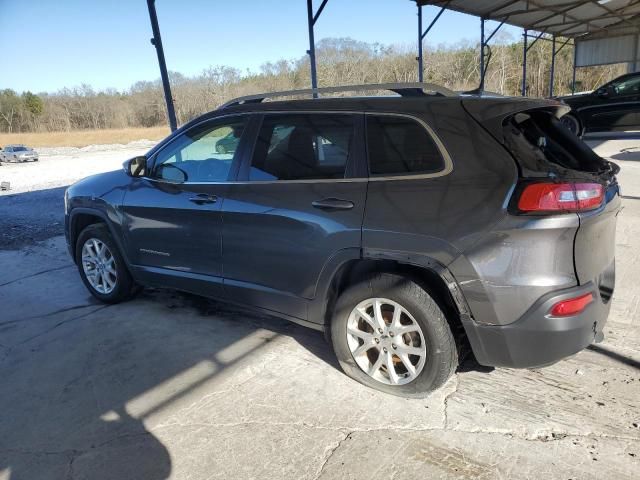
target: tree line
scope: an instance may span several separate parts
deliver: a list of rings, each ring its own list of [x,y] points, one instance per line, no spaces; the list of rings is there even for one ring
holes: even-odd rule
[[[159,126],[167,123],[165,102],[160,81],[139,81],[123,92],[112,89],[97,92],[89,85],[67,88],[51,93],[16,92],[10,89],[0,90],[0,132],[70,131],[80,129],[96,129]],[[209,67],[196,76],[188,77],[176,72],[169,72],[177,119],[180,124],[218,106],[231,98],[260,92],[309,88],[310,80],[308,57],[264,63],[258,72],[245,72],[226,66]],[[362,42],[347,38],[330,38],[319,41],[316,48],[319,86],[417,81],[417,65],[415,48],[401,45],[390,46]],[[457,44],[435,47],[425,46],[425,81],[445,86],[454,90],[471,90],[479,85],[479,46],[465,41]],[[521,95],[523,44],[504,38],[491,48],[491,58],[485,81],[485,90],[505,95]],[[538,41],[528,53],[527,95],[534,97],[548,96],[551,59],[551,42]],[[590,90],[624,72],[625,65],[579,68],[577,90]],[[556,57],[555,78],[556,94],[570,93],[572,85],[573,48],[566,46]]]

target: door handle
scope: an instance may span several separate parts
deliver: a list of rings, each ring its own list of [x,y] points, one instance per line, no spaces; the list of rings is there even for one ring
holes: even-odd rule
[[[196,196],[189,199],[189,201],[194,203],[198,205],[210,204],[218,202],[217,201],[217,196],[213,195],[205,194],[197,194]]]
[[[354,208],[354,203],[351,201],[334,198],[325,198],[325,199],[314,201],[312,203],[312,207],[325,210],[348,210]]]

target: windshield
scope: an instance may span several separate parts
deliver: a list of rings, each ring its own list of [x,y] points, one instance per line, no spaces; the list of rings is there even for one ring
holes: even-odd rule
[[[26,151],[29,150],[25,147],[19,146],[21,147],[13,147],[13,151],[16,152]]]

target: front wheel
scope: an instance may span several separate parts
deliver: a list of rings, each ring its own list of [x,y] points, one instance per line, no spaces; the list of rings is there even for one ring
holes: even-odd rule
[[[421,287],[407,278],[393,274],[379,274],[366,281],[348,288],[338,299],[331,324],[331,338],[336,355],[345,373],[362,384],[390,394],[407,397],[424,397],[444,384],[458,367],[458,354],[455,340],[444,314],[434,299]]]
[[[135,292],[135,284],[113,239],[106,225],[102,224],[91,224],[80,233],[76,245],[76,263],[83,282],[91,294],[102,302],[112,304],[128,300]]]
[[[582,136],[582,126],[580,120],[573,114],[569,113],[560,118],[560,122],[571,132],[578,137]]]

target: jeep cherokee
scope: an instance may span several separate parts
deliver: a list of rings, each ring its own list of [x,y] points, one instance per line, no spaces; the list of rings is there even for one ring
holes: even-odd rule
[[[92,176],[72,185],[65,194],[66,234],[69,250],[89,291],[102,302],[113,303],[129,299],[139,286],[162,286],[248,306],[325,332],[345,373],[363,384],[395,395],[420,397],[444,384],[459,365],[459,345],[467,342],[481,365],[523,368],[543,366],[565,358],[601,339],[614,287],[614,253],[616,218],[620,208],[617,166],[601,158],[563,126],[560,119],[570,108],[556,101],[460,95],[420,84],[374,86],[400,95],[263,101],[275,94],[258,95],[233,101],[184,125],[144,155],[125,162],[123,170]],[[346,88],[313,91],[325,94]],[[286,92],[297,97],[310,91]]]

